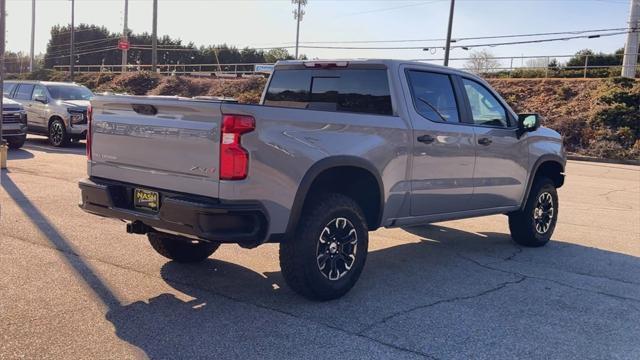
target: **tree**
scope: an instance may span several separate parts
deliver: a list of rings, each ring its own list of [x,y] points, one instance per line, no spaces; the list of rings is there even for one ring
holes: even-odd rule
[[[584,49],[579,51],[567,61],[566,66],[571,67],[582,67],[585,65],[585,61],[588,61],[588,66],[621,66],[624,52],[624,48],[620,48],[611,54],[603,53],[602,52],[596,53],[589,49]],[[640,54],[638,58],[640,59]]]
[[[465,65],[465,69],[477,74],[485,73],[493,71],[500,67],[500,63],[496,60],[494,58],[493,54],[486,50],[482,50],[480,51],[474,51],[470,54],[470,58]]]
[[[290,55],[288,51],[286,49],[282,48],[275,48],[268,51],[268,52],[264,54],[264,58],[265,62],[270,63],[274,63],[278,61],[279,60],[289,60],[294,59],[294,57]]]

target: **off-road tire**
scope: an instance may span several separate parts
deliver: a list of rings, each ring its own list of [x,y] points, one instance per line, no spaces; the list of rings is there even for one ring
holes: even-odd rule
[[[66,147],[69,143],[70,139],[63,121],[60,119],[55,119],[50,123],[48,131],[48,140],[51,145],[55,147]]]
[[[220,244],[200,241],[195,243],[190,239],[173,236],[168,234],[150,233],[147,235],[150,243],[156,252],[169,259],[182,263],[191,263],[200,262],[206,259],[218,249]]]
[[[282,274],[289,287],[306,298],[313,300],[329,300],[339,298],[348,292],[356,283],[365,265],[368,247],[368,233],[366,221],[362,211],[356,202],[350,198],[339,194],[325,194],[314,198],[305,206],[294,235],[283,240],[280,245],[279,257]],[[329,254],[329,242],[325,241],[327,237],[332,238],[331,245],[338,244],[335,255],[335,261],[332,255],[324,255],[325,251]],[[328,269],[321,269],[319,252],[322,256],[332,256],[330,260],[324,257],[324,267],[330,266],[329,275],[322,273]],[[326,230],[333,225],[335,226],[333,235]],[[344,271],[341,276],[338,268],[334,273],[334,265]],[[351,265],[347,270],[347,258],[351,261]],[[337,279],[329,279],[333,275],[337,275]],[[354,239],[352,230],[356,230]],[[337,240],[338,235],[341,240]]]
[[[539,247],[543,246],[550,240],[556,225],[558,216],[558,197],[556,188],[552,180],[546,177],[540,177],[535,179],[525,205],[523,209],[509,214],[509,226],[512,239],[518,244],[529,247]],[[540,198],[551,199],[552,212],[548,226],[538,224],[538,229],[536,222],[536,216],[544,211],[539,209],[541,205]]]
[[[7,138],[8,147],[11,149],[18,149],[22,147],[25,144],[26,140],[26,135],[23,136]]]

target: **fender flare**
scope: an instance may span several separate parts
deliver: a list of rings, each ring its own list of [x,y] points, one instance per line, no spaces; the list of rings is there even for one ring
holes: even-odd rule
[[[323,172],[332,168],[347,166],[352,167],[360,168],[372,174],[376,180],[378,186],[380,197],[379,211],[374,224],[370,225],[370,230],[379,227],[384,209],[384,189],[382,180],[378,171],[372,163],[367,160],[353,156],[331,156],[320,160],[313,164],[307,171],[303,177],[297,189],[286,230],[285,236],[289,236],[293,234],[300,218],[304,205],[305,200],[310,190],[313,181]]]
[[[522,201],[521,202],[520,209],[523,209],[529,196],[530,191],[539,168],[544,163],[550,162],[554,162],[561,166],[562,172],[564,172],[566,165],[566,160],[560,156],[555,154],[546,154],[539,157],[536,161],[531,169],[525,192],[524,192]]]

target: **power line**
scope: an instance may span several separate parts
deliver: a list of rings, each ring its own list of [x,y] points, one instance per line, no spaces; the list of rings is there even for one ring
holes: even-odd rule
[[[576,39],[581,39],[606,37],[624,34],[628,34],[628,31],[620,31],[611,33],[592,35],[585,35],[575,36],[556,38],[506,42],[463,45],[452,46],[451,48],[462,48],[466,49],[478,47],[491,47],[509,45],[550,42],[557,41],[564,41]],[[419,50],[430,47],[435,48],[439,48],[444,46],[431,46],[427,47],[423,46],[405,46],[383,47],[361,47],[339,46],[317,46],[301,45],[300,48],[313,49],[323,49],[346,50]],[[257,50],[267,50],[281,48],[289,49],[293,46],[285,46],[281,47],[268,47],[254,48]]]
[[[626,30],[626,28],[610,28],[606,29],[580,30],[556,32],[538,33],[516,34],[484,36],[470,37],[457,37],[453,39],[457,42],[459,41],[472,40],[491,39],[508,38],[557,35],[566,35],[577,34],[594,33],[610,31],[619,31]],[[312,41],[302,42],[299,44],[342,44],[375,43],[390,43],[413,42],[422,42],[443,41],[447,40],[444,38],[431,38],[427,39],[408,39],[386,40],[358,40],[336,41]],[[284,45],[290,45],[293,43],[289,42],[280,44]]]

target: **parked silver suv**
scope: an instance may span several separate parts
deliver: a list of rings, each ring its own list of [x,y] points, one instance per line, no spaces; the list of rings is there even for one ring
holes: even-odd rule
[[[28,116],[28,129],[29,133],[44,135],[48,136],[50,144],[57,147],[65,146],[71,141],[77,141],[86,137],[87,127],[87,109],[89,105],[89,100],[93,97],[93,93],[87,88],[81,85],[72,83],[29,81],[6,81],[3,90],[5,96],[23,104]]]

